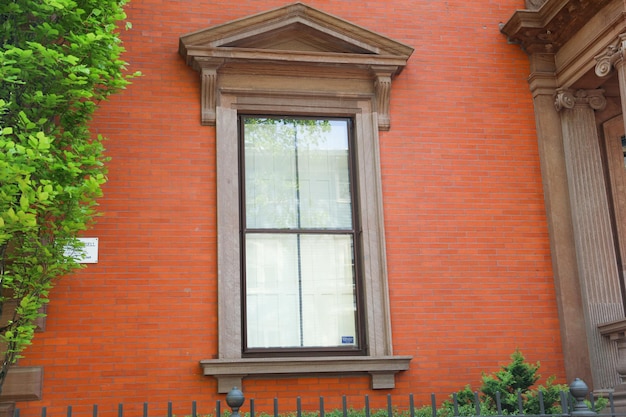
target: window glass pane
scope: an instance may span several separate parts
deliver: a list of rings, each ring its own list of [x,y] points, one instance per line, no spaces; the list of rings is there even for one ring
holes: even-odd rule
[[[344,120],[330,120],[246,118],[244,123],[245,135],[245,188],[246,228],[291,229],[308,228],[331,229],[352,229],[352,205],[350,191],[349,155],[348,142],[348,122]]]
[[[352,219],[350,191],[348,141],[347,122],[343,120],[330,120],[313,128],[308,125],[298,125],[297,136],[300,140],[298,148],[298,170],[301,223],[301,228],[327,228],[350,229],[352,225]]]
[[[247,348],[357,346],[356,323],[356,295],[352,235],[248,234],[246,240],[246,304]]]
[[[246,224],[248,228],[296,228],[298,224],[297,213],[297,186],[295,142],[295,129],[293,125],[286,125],[275,119],[247,118],[245,122],[245,182]]]
[[[303,340],[303,346],[356,346],[356,299],[352,236],[342,235],[302,235],[301,240],[301,245]]]
[[[248,235],[246,239],[246,305],[247,343],[248,347],[267,347],[300,346],[300,328],[298,274],[297,235],[290,235],[262,234],[260,235]]]

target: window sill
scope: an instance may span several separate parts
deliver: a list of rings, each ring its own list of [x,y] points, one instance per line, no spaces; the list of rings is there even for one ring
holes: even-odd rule
[[[355,357],[347,357],[319,357],[244,359],[227,359],[205,360],[199,361],[204,375],[213,376],[218,380],[218,393],[227,393],[234,387],[242,388],[242,379],[248,377],[284,377],[308,375],[313,374],[331,376],[329,375],[370,374],[373,389],[391,389],[395,387],[395,374],[400,371],[408,370],[412,356]]]

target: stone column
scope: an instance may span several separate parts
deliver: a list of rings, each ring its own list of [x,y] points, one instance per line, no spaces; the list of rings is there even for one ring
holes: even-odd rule
[[[626,126],[626,112],[623,110],[626,109],[626,62],[624,59],[624,54],[626,50],[626,34],[621,34],[613,44],[606,48],[606,50],[601,54],[595,57],[596,63],[595,72],[598,77],[605,77],[610,74],[614,66],[617,71],[619,83],[622,112],[625,124]]]
[[[622,316],[621,320],[599,325],[600,333],[614,343],[618,351],[618,361],[616,366],[616,370],[619,376],[619,383],[615,388],[614,395],[615,407],[618,412],[626,412],[626,320]],[[616,68],[619,83],[622,114],[625,126],[626,126],[626,87],[626,61],[623,56],[626,50],[626,34],[620,34],[613,44],[606,48],[603,53],[595,57],[597,63],[595,68],[595,72],[598,77],[605,77],[611,73],[613,68]]]
[[[591,384],[592,378],[582,298],[579,280],[566,167],[560,116],[554,105],[554,97],[557,85],[554,54],[550,53],[534,53],[530,56],[531,70],[529,81],[534,103],[539,152],[552,259],[552,264],[560,326],[565,370],[568,382],[580,377]]]
[[[560,113],[565,157],[579,276],[582,293],[588,347],[590,355],[594,390],[609,390],[618,384],[616,367],[618,354],[616,346],[600,334],[597,325],[621,319],[624,315],[610,214],[594,111],[603,109],[607,103],[602,90],[577,90],[559,89],[556,94],[555,107]]]

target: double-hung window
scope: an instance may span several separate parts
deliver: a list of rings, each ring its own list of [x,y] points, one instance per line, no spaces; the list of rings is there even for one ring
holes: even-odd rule
[[[379,140],[379,131],[390,130],[391,81],[407,63],[413,48],[301,3],[296,3],[181,36],[179,51],[189,65],[201,73],[200,110],[201,124],[215,126],[215,147],[217,214],[217,271],[207,271],[207,285],[217,284],[216,329],[218,336],[216,352],[211,343],[207,348],[207,358],[199,361],[205,375],[217,378],[217,392],[225,393],[245,379],[312,375],[370,375],[373,389],[394,388],[396,373],[409,369],[410,356],[394,355],[386,265]]]
[[[292,118],[241,115],[240,120],[240,185],[243,207],[241,211],[244,318],[243,354],[247,355],[275,353],[279,355],[306,353],[358,354],[364,352],[360,315],[361,303],[358,260],[359,246],[357,208],[355,202],[355,179],[352,150],[351,118]]]

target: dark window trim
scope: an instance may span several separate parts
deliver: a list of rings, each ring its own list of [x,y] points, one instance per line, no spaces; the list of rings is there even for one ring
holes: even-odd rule
[[[238,129],[238,172],[240,232],[241,304],[242,357],[247,358],[278,357],[343,356],[368,356],[367,332],[364,315],[365,315],[364,289],[362,273],[362,231],[358,189],[359,180],[356,159],[355,121],[353,117],[320,115],[316,116],[309,115],[305,116],[290,114],[281,115],[276,113],[268,114],[238,113],[237,117]],[[357,347],[350,346],[344,347],[339,346],[333,347],[247,348],[247,305],[246,300],[245,235],[255,233],[264,234],[268,233],[283,234],[329,234],[352,235],[354,246],[353,250],[357,312],[355,316],[358,342]],[[352,229],[309,228],[269,229],[246,228],[245,188],[245,154],[243,144],[245,140],[245,118],[262,118],[308,120],[341,120],[347,122],[348,130],[348,165],[350,184],[352,223]]]

